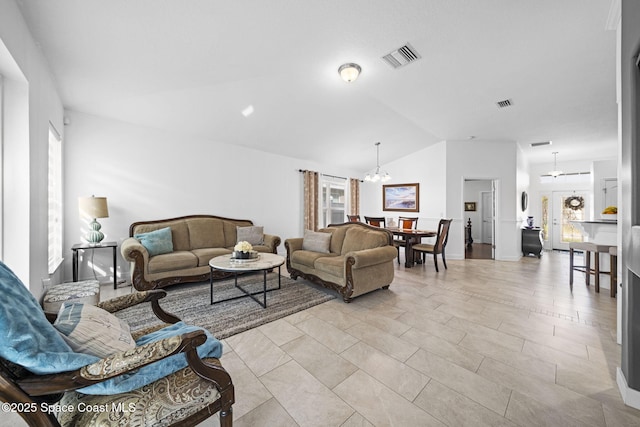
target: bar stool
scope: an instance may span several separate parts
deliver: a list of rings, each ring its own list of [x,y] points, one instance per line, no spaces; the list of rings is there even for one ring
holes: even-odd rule
[[[608,245],[599,244],[592,242],[571,242],[569,246],[570,248],[570,289],[573,290],[573,270],[585,273],[585,283],[589,287],[591,274],[595,276],[595,291],[599,293],[600,291],[600,274],[611,274],[611,272],[600,270],[600,253],[609,253],[609,251],[612,246]],[[584,251],[584,265],[574,265],[574,254],[575,250],[580,250]],[[594,268],[591,268],[591,252],[594,252]]]
[[[610,262],[610,266],[611,264],[610,271],[610,296],[614,298],[616,297],[617,293],[617,246],[612,246],[609,248]]]

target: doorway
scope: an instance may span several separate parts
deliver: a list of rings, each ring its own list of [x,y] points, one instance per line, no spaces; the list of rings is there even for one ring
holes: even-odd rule
[[[465,243],[465,259],[495,259],[495,214],[496,210],[495,201],[495,181],[490,179],[464,179],[463,193],[465,209],[464,213],[465,223],[469,229],[465,235],[470,234],[472,243],[469,243],[469,238]],[[473,211],[468,207],[474,207]]]
[[[580,242],[584,241],[584,236],[581,228],[570,222],[576,220],[586,220],[589,210],[589,199],[586,192],[568,192],[556,191],[551,193],[552,206],[550,210],[552,218],[551,223],[551,249],[560,250],[569,250],[569,243],[574,242]]]

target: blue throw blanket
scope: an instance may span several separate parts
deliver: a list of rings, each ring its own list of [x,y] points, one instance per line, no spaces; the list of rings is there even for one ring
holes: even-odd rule
[[[53,374],[75,370],[100,360],[97,356],[74,352],[63,339],[59,333],[47,320],[38,302],[19,279],[5,264],[0,261],[0,357],[23,367],[36,374]],[[127,374],[78,390],[86,394],[118,394],[139,388],[187,366],[185,354],[177,354]],[[136,341],[137,345],[141,345],[184,333],[203,329],[180,322],[140,338]],[[221,357],[223,345],[206,330],[207,341],[197,349],[200,357]]]

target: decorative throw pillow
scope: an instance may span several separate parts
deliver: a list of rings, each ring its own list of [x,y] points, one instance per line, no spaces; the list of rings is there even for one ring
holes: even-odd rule
[[[261,245],[264,243],[264,239],[263,226],[251,226],[241,227],[236,227],[237,235],[237,241],[235,242],[245,241],[253,245]]]
[[[76,352],[88,354],[103,358],[120,351],[132,349],[137,345],[131,335],[128,324],[110,313],[96,306],[77,303],[64,303],[61,308],[53,325],[61,334],[69,346]]]
[[[303,240],[302,249],[315,252],[326,253],[330,252],[331,233],[320,232],[316,232],[309,230],[305,230]]]
[[[137,234],[133,235],[147,250],[149,252],[149,256],[153,256],[173,252],[173,246],[171,228],[167,227],[150,232]]]

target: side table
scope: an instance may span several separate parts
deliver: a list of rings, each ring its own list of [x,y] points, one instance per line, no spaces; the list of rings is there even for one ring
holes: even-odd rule
[[[81,251],[99,249],[112,248],[113,258],[113,279],[114,289],[117,289],[117,242],[102,242],[97,244],[82,243],[73,245],[71,249],[73,254],[73,258],[72,262],[73,266],[73,281],[76,282],[78,281],[78,251],[81,250]]]
[[[523,256],[527,256],[528,254],[532,254],[540,258],[542,253],[543,245],[543,239],[542,232],[540,228],[522,228],[522,250]]]

